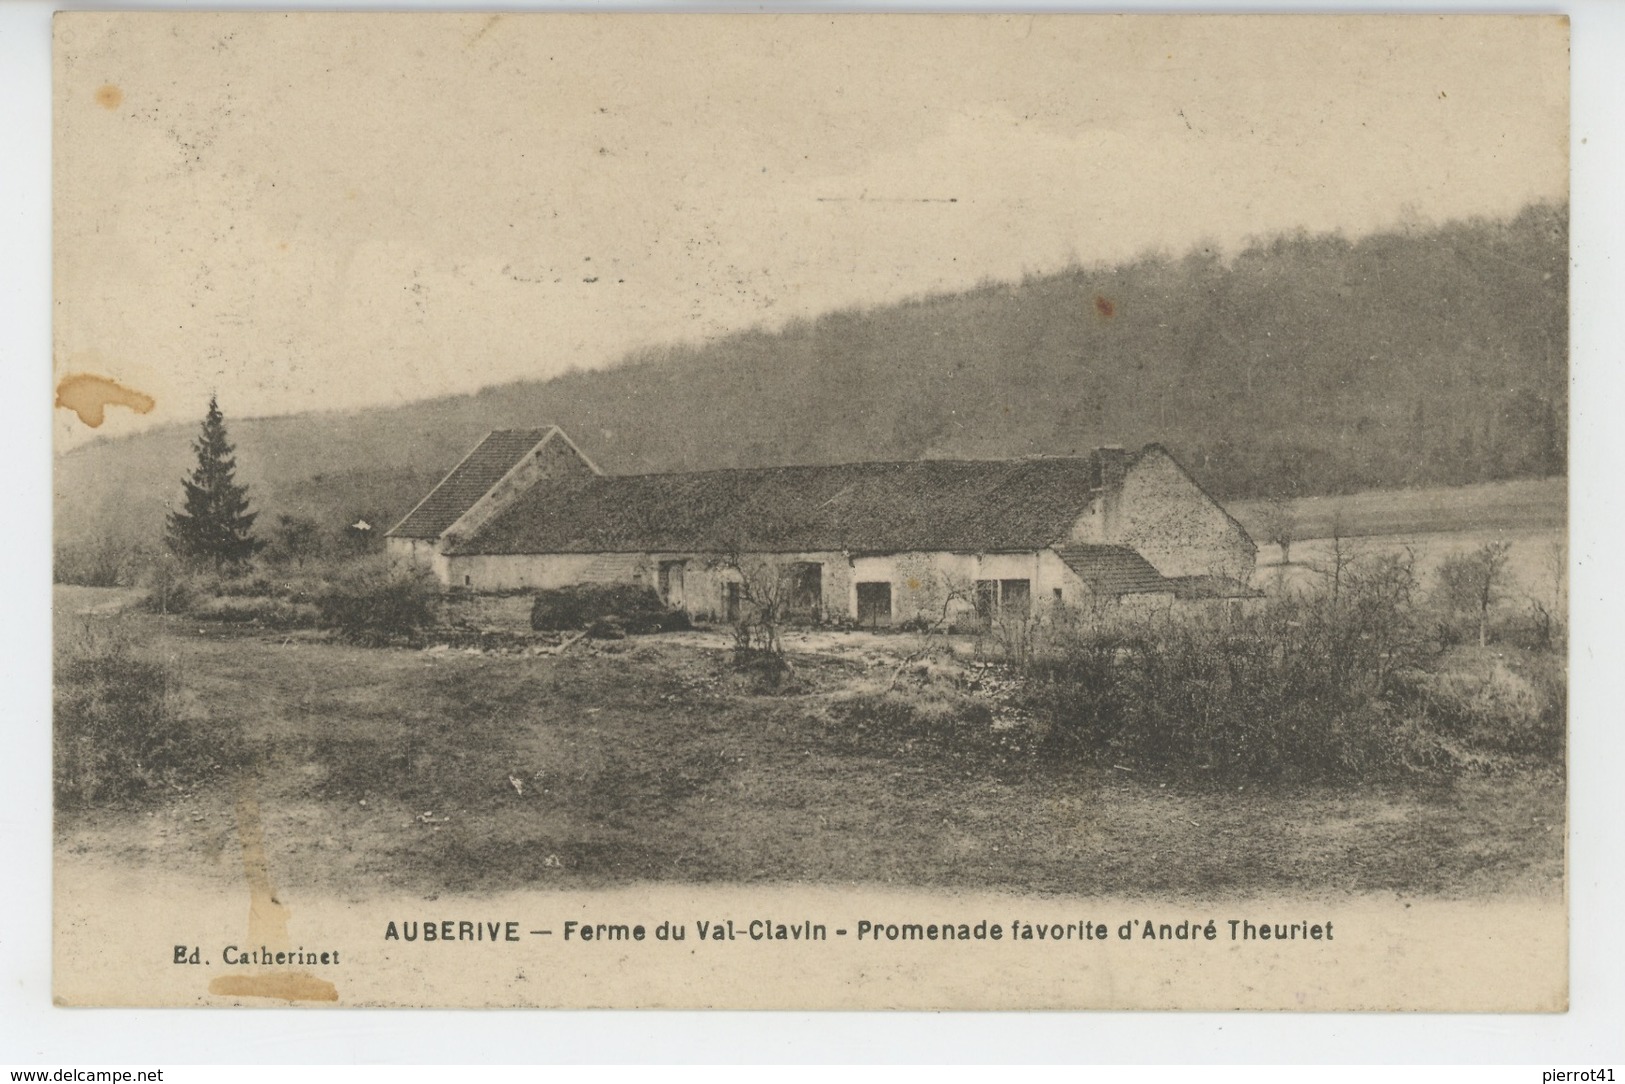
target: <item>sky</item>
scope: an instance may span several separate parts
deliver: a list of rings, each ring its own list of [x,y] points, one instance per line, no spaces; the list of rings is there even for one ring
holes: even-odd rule
[[[1565,198],[1567,186],[1567,26],[1555,18],[958,16],[116,15],[81,13],[58,18],[55,75],[55,373],[105,376],[153,401],[147,414],[114,405],[99,430],[58,409],[56,445],[199,417],[212,391],[231,417],[390,404],[609,364],[634,349],[1047,270],[1207,245],[1232,253],[1249,238],[1297,228],[1355,235],[1398,224],[1511,214],[1531,200]]]

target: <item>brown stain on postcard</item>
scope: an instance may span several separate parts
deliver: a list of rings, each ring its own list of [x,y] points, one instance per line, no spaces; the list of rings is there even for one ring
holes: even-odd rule
[[[110,406],[121,406],[140,414],[146,414],[154,409],[156,402],[151,396],[137,390],[126,387],[109,378],[93,374],[79,373],[65,376],[56,387],[55,407],[73,411],[82,423],[92,428],[98,428],[104,423],[106,408]]]
[[[109,83],[101,86],[95,93],[94,98],[98,104],[109,110],[115,109],[122,103],[124,95],[121,89],[116,85]]]
[[[274,948],[285,948],[288,940],[288,911],[276,897],[270,878],[261,817],[256,795],[250,782],[240,786],[236,807],[236,816],[245,877],[250,891],[249,934],[252,939],[268,943]]]
[[[289,909],[278,900],[269,873],[262,818],[252,782],[245,780],[240,784],[236,806],[236,817],[244,871],[250,894],[248,925],[250,941],[274,950],[285,950],[289,944],[288,928]],[[305,972],[287,971],[256,974],[235,974],[221,976],[209,981],[208,992],[218,996],[250,996],[292,1001],[338,1001],[338,993],[334,984]]]
[[[320,1001],[335,1002],[339,999],[337,989],[332,983],[304,972],[283,972],[257,975],[230,975],[218,977],[209,983],[209,993],[218,996],[271,998],[290,1001]]]

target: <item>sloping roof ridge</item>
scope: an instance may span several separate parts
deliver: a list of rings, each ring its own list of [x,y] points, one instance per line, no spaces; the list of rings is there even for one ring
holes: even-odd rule
[[[443,475],[439,482],[385,533],[385,537],[395,536],[397,531],[414,517],[420,508],[427,504],[476,453],[495,437],[519,434],[539,434],[531,446],[531,451],[556,433],[570,440],[556,424],[542,427],[522,427],[490,430],[467,451],[450,470]],[[513,470],[511,466],[504,477]]]
[[[1050,547],[1058,553],[1092,551],[1090,552],[1103,551],[1126,552],[1140,556],[1139,551],[1132,546],[1122,543],[1108,543],[1086,542],[1061,542],[1051,543]]]

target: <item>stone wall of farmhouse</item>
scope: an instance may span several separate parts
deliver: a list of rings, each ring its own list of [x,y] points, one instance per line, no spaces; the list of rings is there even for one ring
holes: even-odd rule
[[[1222,575],[1249,582],[1253,569],[1257,550],[1247,533],[1191,480],[1170,456],[1155,447],[1142,454],[1124,477],[1121,501],[1105,541],[1134,548],[1165,576]]]
[[[761,582],[796,564],[819,564],[822,600],[820,618],[826,620],[844,618],[853,612],[855,593],[851,559],[839,552],[808,551],[806,552],[746,555],[741,560],[742,571],[731,566],[718,554],[665,554],[651,555],[656,563],[673,560],[684,560],[684,608],[697,619],[719,621],[724,618],[728,586],[747,576]]]
[[[741,572],[725,563],[720,555],[705,553],[655,553],[651,554],[545,554],[452,556],[446,559],[449,584],[479,592],[523,591],[555,588],[585,583],[618,583],[643,584],[658,589],[661,563],[683,561],[683,607],[695,618],[718,621],[723,617],[728,584],[740,582]],[[824,619],[852,614],[855,598],[850,559],[840,553],[807,552],[751,556],[742,561],[747,576],[763,576],[796,563],[820,564]]]
[[[857,616],[857,583],[888,583],[891,588],[891,624],[898,624],[920,618],[933,622],[941,618],[947,601],[949,617],[974,610],[974,584],[979,580],[1027,580],[1035,617],[1041,615],[1059,587],[1066,595],[1077,591],[1081,583],[1052,552],[996,554],[969,554],[938,552],[915,552],[857,557],[853,562],[853,590],[850,614]],[[949,599],[955,593],[962,597]]]
[[[446,559],[439,551],[436,540],[399,537],[386,538],[385,554],[399,565],[420,568],[431,572],[444,584],[449,584]]]
[[[1097,492],[1092,498],[1088,507],[1073,525],[1070,532],[1069,540],[1073,542],[1093,544],[1099,544],[1107,542],[1104,502]]]
[[[801,561],[821,565],[824,621],[858,617],[858,583],[889,584],[893,625],[919,618],[935,622],[953,591],[964,597],[948,604],[949,616],[973,610],[970,598],[977,580],[1028,580],[1034,618],[1043,618],[1058,608],[1096,605],[1086,585],[1050,549],[1033,553],[1002,554],[912,553],[850,557],[834,552],[806,552],[746,557],[747,574],[757,577]],[[713,553],[655,553],[651,554],[575,554],[441,557],[448,567],[448,583],[477,592],[529,591],[585,583],[633,583],[658,588],[661,563],[683,561],[683,606],[695,619],[723,621],[729,583],[739,583],[741,573]],[[482,613],[488,609],[484,603],[470,603]],[[1166,597],[1155,602],[1166,607]]]
[[[590,581],[591,566],[599,559],[599,555],[454,555],[446,558],[450,586],[468,588],[475,591],[505,591],[527,589],[556,588]]]

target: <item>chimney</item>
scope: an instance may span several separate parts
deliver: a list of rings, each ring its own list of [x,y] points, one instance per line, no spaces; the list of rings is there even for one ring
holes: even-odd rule
[[[1115,539],[1119,524],[1122,487],[1128,464],[1128,453],[1122,445],[1099,446],[1095,451],[1096,481],[1101,519],[1101,538],[1108,543]]]

